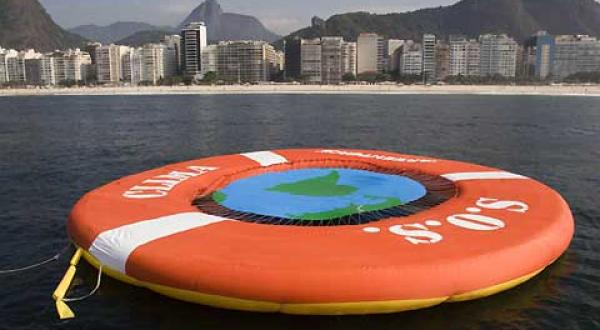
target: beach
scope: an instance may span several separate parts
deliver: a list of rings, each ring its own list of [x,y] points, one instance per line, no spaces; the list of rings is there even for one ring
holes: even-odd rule
[[[118,87],[83,87],[61,88],[36,88],[0,89],[0,96],[41,96],[64,95],[166,95],[241,94],[377,94],[454,95],[536,95],[559,96],[593,96],[600,97],[600,85],[555,85],[533,86],[485,85],[404,85],[388,84],[366,85],[306,85],[284,84],[263,84],[261,85],[223,85],[207,86],[203,85],[193,86],[158,86],[144,87],[140,86]]]

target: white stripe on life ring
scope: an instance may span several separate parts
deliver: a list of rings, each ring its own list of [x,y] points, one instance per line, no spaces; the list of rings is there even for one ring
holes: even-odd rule
[[[442,175],[442,177],[455,182],[459,181],[476,180],[496,180],[525,179],[530,179],[524,176],[515,174],[508,172],[464,172],[462,173],[454,173]]]
[[[241,155],[250,159],[258,163],[264,167],[281,164],[288,163],[288,160],[284,157],[274,152],[270,151],[263,151],[259,152],[246,153],[242,154]]]
[[[139,222],[103,232],[95,239],[88,251],[103,264],[124,274],[126,273],[126,264],[129,257],[134,250],[143,245],[162,238],[193,229],[202,227],[221,222],[231,220],[198,212],[191,212],[189,213],[182,213]]]

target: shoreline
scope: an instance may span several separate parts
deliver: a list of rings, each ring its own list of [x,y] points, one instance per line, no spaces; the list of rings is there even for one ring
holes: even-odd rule
[[[229,95],[260,94],[354,94],[409,95],[518,95],[541,96],[577,96],[600,97],[600,85],[561,85],[527,86],[483,85],[437,85],[433,86],[413,85],[295,85],[276,84],[278,85],[233,85],[211,86],[157,86],[143,87],[139,86],[133,87],[89,87],[0,89],[0,97],[21,96],[99,96],[122,95]]]

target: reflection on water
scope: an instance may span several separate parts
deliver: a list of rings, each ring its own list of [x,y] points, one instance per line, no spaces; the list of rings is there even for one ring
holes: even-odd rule
[[[113,328],[290,329],[313,328],[349,329],[544,328],[600,328],[600,242],[600,214],[596,199],[600,192],[600,176],[596,173],[600,162],[600,109],[596,98],[509,96],[318,96],[292,95],[230,96],[152,96],[0,98],[0,224],[0,266],[26,264],[59,250],[66,242],[64,223],[70,209],[77,199],[88,190],[123,176],[174,162],[227,153],[281,148],[314,147],[378,149],[469,161],[497,167],[539,179],[561,192],[571,205],[577,222],[576,237],[566,255],[539,276],[515,289],[484,300],[444,305],[426,310],[391,315],[340,317],[305,317],[225,311],[179,302],[105,278],[99,293],[91,299],[73,305],[79,318],[65,322],[57,322],[50,295],[65,269],[66,259],[38,271],[0,278],[0,328],[18,329],[57,328],[78,329]],[[96,271],[82,263],[73,294],[87,293],[95,279]]]

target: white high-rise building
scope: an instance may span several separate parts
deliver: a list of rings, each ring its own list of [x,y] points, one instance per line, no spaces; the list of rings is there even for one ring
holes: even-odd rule
[[[30,50],[18,52],[11,49],[5,57],[6,63],[7,81],[21,84],[25,84],[27,80],[26,60],[35,59],[39,59],[41,56],[41,54],[37,53],[32,49],[28,49]],[[30,74],[35,73],[35,70],[29,70]],[[36,76],[35,81],[38,80]]]
[[[5,60],[7,82],[18,83],[25,83],[25,74],[24,61],[20,57],[18,51],[10,50],[7,55],[6,53]]]
[[[304,81],[308,83],[338,84],[342,82],[342,78],[346,74],[356,75],[356,43],[350,42],[345,42],[342,37],[323,37],[320,39],[300,39],[300,74]]]
[[[415,42],[411,40],[407,40],[401,48],[402,52],[399,59],[399,68],[401,75],[408,76],[421,75],[423,72],[423,52],[421,44]]]
[[[344,41],[342,37],[322,37],[321,40],[321,83],[326,84],[341,84],[343,74],[342,61],[342,50]]]
[[[57,83],[56,79],[55,66],[55,60],[52,54],[46,54],[41,58],[40,67],[40,78],[42,85],[56,85]]]
[[[487,76],[500,75],[506,77],[515,77],[516,71],[518,44],[511,38],[505,35],[493,35],[489,34],[480,36],[480,74],[483,76]]]
[[[18,52],[14,50],[10,50],[5,57],[5,61],[7,82],[19,83],[20,82],[25,83],[25,78],[24,61],[21,60]]]
[[[462,37],[454,37],[450,39],[450,56],[449,75],[454,76],[480,76],[480,48],[479,43],[475,40],[468,40]]]
[[[600,72],[600,41],[593,37],[586,35],[561,35],[555,37],[552,71],[553,76],[562,79],[577,73],[590,72]]]
[[[147,44],[142,47],[132,49],[128,56],[124,57],[123,66],[126,73],[124,79],[134,85],[144,84],[149,85],[155,85],[162,79],[170,77],[167,71],[167,63],[169,60],[167,56],[169,48],[163,44]]]
[[[385,50],[384,39],[380,36],[374,33],[361,33],[358,38],[357,45],[357,74],[368,73],[382,73],[385,69]]]
[[[217,73],[219,78],[225,81],[242,83],[245,82],[259,82],[268,81],[276,66],[278,56],[273,46],[263,41],[230,41],[226,42],[220,42],[217,46]]]
[[[6,65],[6,58],[9,51],[0,47],[0,85],[8,82],[7,70]]]
[[[426,82],[433,82],[437,79],[436,70],[436,36],[432,34],[425,34],[423,37],[422,51],[423,59],[422,61],[424,78]]]
[[[467,46],[467,76],[481,76],[481,58],[480,45],[477,40],[470,40]]]
[[[202,51],[207,45],[207,32],[206,25],[202,22],[193,22],[186,26],[181,32],[181,41],[182,65],[185,76],[193,78],[200,78],[202,73],[201,63]]]
[[[342,47],[342,71],[343,75],[347,74],[351,74],[356,76],[357,72],[357,44],[354,42],[343,42]]]
[[[276,73],[283,72],[285,69],[285,53],[282,51],[275,51],[275,60],[273,70],[274,68],[274,73]]]
[[[54,84],[61,84],[67,80],[66,74],[65,76],[66,70],[66,60],[64,52],[60,51],[56,51],[49,55],[52,59],[51,63],[54,67],[52,70],[54,74]]]
[[[64,54],[65,65],[64,69],[65,71],[64,76],[67,81],[82,82],[87,81],[87,74],[92,63],[90,54],[79,49],[73,49],[75,50],[68,49]]]
[[[129,73],[129,77],[125,77],[125,80],[133,85],[138,85],[144,81],[145,82],[142,76],[143,69],[143,60],[141,48],[132,48],[129,54],[123,58],[123,66],[128,68],[127,72]]]
[[[96,48],[96,69],[97,81],[100,83],[109,83],[116,84],[123,80],[131,80],[131,68],[129,64],[130,62],[131,52],[130,47],[115,45],[114,44]],[[123,64],[125,64],[126,68],[123,68]]]
[[[463,38],[450,38],[450,63],[449,74],[452,76],[467,76],[467,64],[468,59],[467,52],[467,41]]]
[[[301,39],[301,78],[307,83],[322,83],[322,51],[321,40],[317,38],[318,39]]]
[[[120,57],[120,82],[128,83],[132,83],[134,81],[133,76],[134,74],[133,59],[135,55],[135,48],[130,47],[126,47],[121,49],[119,59]]]
[[[217,55],[218,57],[217,45],[209,45],[202,50],[202,62],[201,60],[202,74],[204,77],[208,72],[212,72],[217,73]]]
[[[141,47],[142,67],[142,80],[152,84],[157,84],[158,81],[166,77],[165,65],[166,59],[166,51],[167,47],[163,45],[157,44],[148,44]]]

